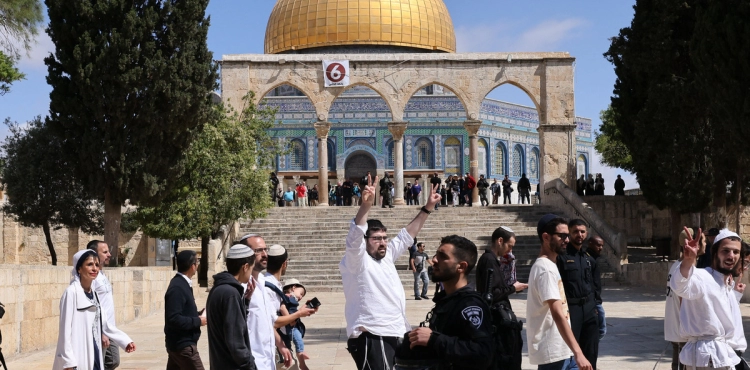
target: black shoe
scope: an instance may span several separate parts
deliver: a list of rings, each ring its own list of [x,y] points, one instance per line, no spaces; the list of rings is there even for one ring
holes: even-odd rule
[[[429,300],[429,297],[425,295],[422,295],[421,298],[427,300]]]
[[[415,297],[415,300],[421,300],[423,299],[419,297]]]

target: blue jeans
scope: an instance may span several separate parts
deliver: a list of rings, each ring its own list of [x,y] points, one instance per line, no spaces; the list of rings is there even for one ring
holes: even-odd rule
[[[597,312],[598,316],[599,330],[599,338],[600,340],[605,336],[607,331],[606,324],[606,318],[605,313],[601,304],[597,304],[596,307]]]
[[[571,363],[575,364],[572,357],[567,359],[548,364],[538,365],[538,370],[566,370],[570,369]],[[575,368],[577,369],[577,365]]]
[[[423,284],[421,296],[426,296],[428,290],[429,278],[426,270],[421,272],[413,272],[414,278],[414,293],[415,297],[420,297],[419,290],[419,281],[422,280]],[[426,261],[422,262],[426,264]]]
[[[292,330],[292,340],[296,349],[296,352],[299,353],[304,351],[304,344],[302,336],[300,331],[297,327],[293,327]]]

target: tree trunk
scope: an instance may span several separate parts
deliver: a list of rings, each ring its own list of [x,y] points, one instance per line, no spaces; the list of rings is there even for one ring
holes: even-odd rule
[[[208,287],[208,272],[209,248],[210,236],[202,236],[201,239],[201,262],[199,266],[198,278],[199,286],[204,287]]]
[[[682,249],[679,243],[679,234],[683,229],[683,225],[681,221],[681,216],[680,212],[672,208],[670,210],[670,229],[671,245],[669,257],[670,260],[675,260],[679,259]]]
[[[51,237],[49,222],[45,222],[42,226],[46,241],[50,253],[52,264],[52,265],[56,266],[57,264],[57,257]]]
[[[119,238],[121,218],[121,206],[120,202],[115,201],[113,196],[111,190],[107,189],[105,192],[104,232],[104,241],[109,247],[111,255],[110,267],[115,267],[118,265],[119,255]]]
[[[736,200],[737,210],[735,231],[741,235],[741,225],[742,205],[741,200],[742,202],[742,191],[743,171],[741,167],[737,173],[736,192]]]
[[[173,270],[177,271],[176,260],[179,249],[179,241],[180,240],[176,239],[174,241],[173,239],[174,246],[173,253],[174,255],[172,259],[173,265]]]

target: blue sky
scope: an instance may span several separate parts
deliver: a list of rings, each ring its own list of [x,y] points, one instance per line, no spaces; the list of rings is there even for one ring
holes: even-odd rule
[[[615,77],[612,66],[601,56],[609,47],[609,38],[618,34],[620,28],[628,26],[632,20],[634,0],[603,1],[599,0],[577,0],[573,1],[545,0],[513,1],[505,0],[445,0],[455,26],[458,52],[566,51],[576,58],[575,92],[576,96],[576,115],[591,118],[596,129],[600,124],[599,112],[609,104]],[[212,0],[208,8],[211,19],[208,42],[215,59],[220,59],[222,54],[262,53],[266,24],[276,0]],[[14,121],[25,122],[38,115],[46,115],[48,111],[50,87],[46,84],[46,68],[42,59],[54,48],[47,35],[42,32],[35,47],[19,65],[28,78],[13,85],[11,92],[0,98],[0,119],[7,117]],[[595,153],[591,172],[601,172],[607,182],[606,194],[613,194],[613,182],[617,174],[623,174],[627,189],[637,187],[635,177],[621,170],[604,167],[598,163],[598,157]],[[519,89],[505,84],[491,93],[490,97],[520,104],[532,105],[530,99]],[[7,128],[0,127],[0,136],[7,135]]]

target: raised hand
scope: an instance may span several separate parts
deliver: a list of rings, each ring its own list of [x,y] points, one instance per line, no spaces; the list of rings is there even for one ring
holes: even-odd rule
[[[692,237],[690,232],[686,226],[684,229],[686,234],[685,245],[683,252],[683,258],[691,261],[696,259],[700,248],[700,235],[702,235],[702,231],[703,230],[699,229],[696,234],[697,237]]]
[[[375,185],[378,181],[378,175],[375,178],[373,182],[371,175],[368,175],[368,184],[363,184],[362,197],[362,205],[367,204],[372,205],[375,195]]]
[[[426,208],[431,211],[432,210],[434,210],[435,205],[439,203],[441,199],[441,196],[438,189],[438,185],[432,185],[430,190],[430,194],[427,200]]]

